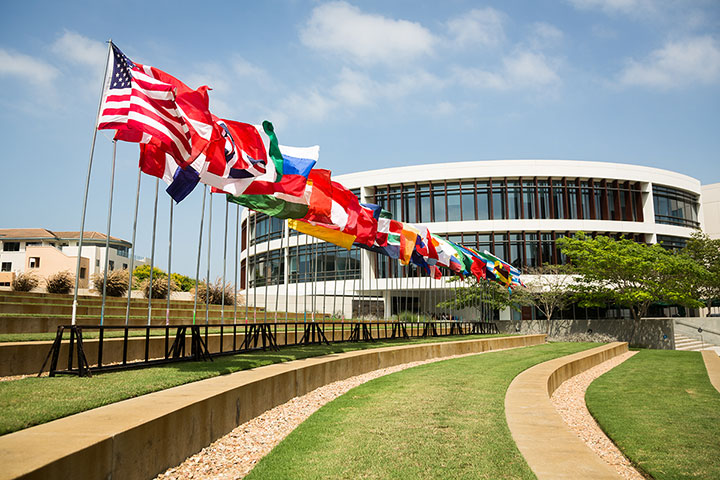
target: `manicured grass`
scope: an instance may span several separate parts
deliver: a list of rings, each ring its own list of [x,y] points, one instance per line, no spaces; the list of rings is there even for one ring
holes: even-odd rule
[[[593,382],[586,393],[586,402],[590,411],[604,430],[634,464],[657,480],[689,478],[720,479],[720,394],[711,385],[701,356],[698,352],[641,350],[638,354]]]
[[[326,478],[405,479],[436,478],[531,479],[535,477],[517,448],[507,426],[504,411],[504,401],[507,388],[516,375],[535,364],[597,346],[589,343],[556,343],[492,353],[444,361],[417,367],[373,380],[354,389],[320,409],[294,431],[254,468],[248,479],[273,479],[277,478],[308,479]]]
[[[504,336],[508,335],[470,335],[462,336],[426,338],[407,340],[386,340],[373,343],[337,343],[326,346],[283,347],[277,352],[255,352],[214,358],[214,362],[184,362],[158,367],[100,374],[90,378],[58,377],[29,378],[0,382],[0,434],[4,434],[73,414],[129,398],[187,383],[260,366],[333,353],[339,353],[361,349],[410,344],[464,340]]]

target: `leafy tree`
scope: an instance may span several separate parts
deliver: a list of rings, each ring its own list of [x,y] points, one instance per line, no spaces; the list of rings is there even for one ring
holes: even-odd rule
[[[440,303],[436,306],[443,308],[462,309],[472,307],[482,307],[488,311],[498,310],[502,311],[508,307],[520,312],[522,306],[527,304],[527,299],[522,293],[522,288],[517,289],[512,293],[505,287],[495,282],[487,281],[478,282],[475,278],[468,277],[465,280],[467,286],[455,288],[455,297],[449,300]],[[448,282],[456,282],[460,277],[449,277]]]
[[[179,291],[188,292],[194,288],[195,280],[187,276],[176,273],[171,273],[171,280],[177,287]]]
[[[705,234],[699,230],[693,233],[686,246],[681,252],[699,264],[704,270],[703,274],[697,278],[697,286],[701,298],[707,302],[708,306],[712,305],[713,301],[720,301],[720,239],[711,239]]]
[[[564,254],[569,257],[578,276],[573,286],[582,306],[603,306],[612,304],[629,308],[635,321],[645,316],[651,304],[661,302],[694,307],[702,305],[698,300],[695,279],[703,275],[703,268],[686,255],[679,255],[666,250],[658,244],[648,245],[626,239],[616,240],[606,236],[589,237],[580,231],[575,237],[566,237],[559,240],[558,244]]]
[[[550,331],[550,323],[555,312],[560,311],[570,304],[573,298],[572,285],[574,281],[574,277],[570,275],[571,270],[569,265],[545,265],[542,267],[528,269],[527,273],[533,276],[525,282],[527,288],[518,291],[524,296],[546,316],[548,327],[548,334]]]
[[[135,268],[133,272],[133,284],[134,288],[140,288],[140,286],[144,281],[150,277],[150,265],[140,265]],[[153,271],[153,278],[164,278],[167,274],[162,270],[154,266]]]

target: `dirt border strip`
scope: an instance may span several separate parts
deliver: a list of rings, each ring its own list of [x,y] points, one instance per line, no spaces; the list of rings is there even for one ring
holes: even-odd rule
[[[720,391],[720,357],[715,351],[708,350],[701,351],[703,360],[705,364],[708,374],[710,380],[712,384],[719,393]]]
[[[550,479],[617,479],[621,477],[585,445],[568,427],[552,404],[550,398],[555,389],[566,380],[607,360],[628,351],[628,344],[624,342],[615,342],[606,345],[542,363],[526,370],[516,377],[508,388],[505,399],[505,412],[509,428],[518,448],[539,480]]]
[[[276,364],[192,383],[112,404],[0,437],[0,479],[96,479],[119,478],[131,480],[151,478],[183,460],[229,432],[237,426],[271,408],[329,383],[367,372],[405,363],[440,357],[541,344],[545,342],[545,335],[527,335],[424,344],[419,344],[355,351]]]

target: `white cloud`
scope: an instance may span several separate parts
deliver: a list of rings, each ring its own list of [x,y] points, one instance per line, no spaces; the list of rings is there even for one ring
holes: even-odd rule
[[[560,80],[554,68],[546,58],[545,56],[539,53],[527,52],[520,52],[503,60],[505,71],[508,79],[511,84],[517,86],[525,86],[542,87],[557,84]]]
[[[597,9],[604,11],[606,13],[618,13],[635,15],[643,13],[655,13],[656,7],[652,0],[567,0],[577,8],[586,10]]]
[[[312,90],[302,95],[295,93],[290,95],[281,102],[280,111],[284,112],[288,115],[301,121],[320,121],[326,118],[333,109],[337,107],[337,103],[329,97],[323,95],[316,90]]]
[[[59,71],[54,67],[47,63],[27,55],[13,52],[0,48],[0,76],[13,76],[30,82],[37,85],[48,85],[59,76]]]
[[[450,35],[455,43],[461,47],[472,46],[483,46],[492,47],[501,44],[505,38],[503,24],[506,16],[501,12],[490,7],[480,9],[475,9],[463,15],[450,20],[446,23]]]
[[[529,51],[517,51],[502,60],[502,66],[496,72],[473,68],[454,67],[453,72],[453,77],[459,84],[474,88],[482,88],[498,90],[522,89],[526,88],[537,89],[557,86],[562,82],[557,72],[557,65],[542,54]]]
[[[360,9],[345,2],[340,1],[327,3],[315,8],[311,17],[300,33],[301,42],[308,47],[343,56],[347,56],[356,62],[364,65],[383,64],[392,65],[398,62],[405,62],[430,53],[437,39],[420,24],[404,20],[397,20],[374,14],[363,13]]]
[[[51,49],[54,53],[74,63],[88,66],[98,70],[104,70],[108,47],[102,42],[90,39],[77,33],[66,30],[62,36],[52,44]]]
[[[625,85],[646,86],[664,89],[670,89],[692,84],[712,84],[720,81],[720,46],[717,41],[708,36],[690,38],[679,41],[666,43],[662,48],[654,51],[643,61],[629,60],[627,66],[621,73],[619,77],[620,83]]]
[[[539,49],[556,46],[562,42],[564,35],[562,31],[553,25],[543,22],[537,22],[531,27],[530,43],[534,48]]]

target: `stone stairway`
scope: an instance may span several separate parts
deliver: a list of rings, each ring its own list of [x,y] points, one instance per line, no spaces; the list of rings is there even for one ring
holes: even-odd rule
[[[707,341],[703,341],[685,336],[681,334],[675,333],[675,349],[678,350],[691,351],[712,350],[720,355],[720,346],[709,343]]]

